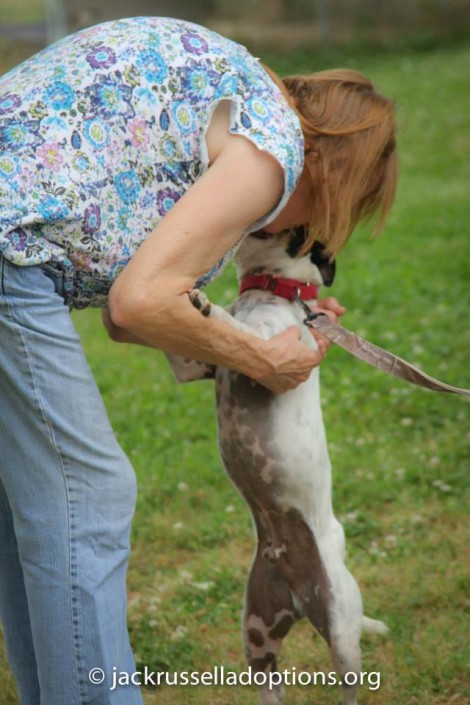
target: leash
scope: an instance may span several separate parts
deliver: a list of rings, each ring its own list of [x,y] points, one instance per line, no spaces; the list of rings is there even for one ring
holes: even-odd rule
[[[437,391],[470,396],[470,390],[451,386],[432,377],[396,355],[378,346],[373,344],[337,323],[332,322],[326,314],[313,312],[298,295],[294,294],[291,300],[295,301],[300,304],[306,313],[306,317],[303,322],[307,326],[316,330],[327,338],[341,347],[355,357],[380,370],[415,385]]]
[[[240,294],[251,289],[258,289],[267,290],[275,295],[300,304],[306,314],[303,324],[314,329],[355,357],[380,370],[412,384],[436,391],[470,396],[470,390],[454,387],[438,380],[425,373],[412,364],[392,353],[378,346],[373,344],[337,323],[332,322],[327,315],[313,312],[305,301],[317,298],[317,287],[312,284],[300,282],[296,280],[277,277],[269,274],[253,274],[243,279],[240,288]]]

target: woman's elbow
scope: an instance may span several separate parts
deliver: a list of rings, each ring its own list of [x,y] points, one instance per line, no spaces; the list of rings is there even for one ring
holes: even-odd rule
[[[139,290],[134,287],[123,285],[118,278],[111,287],[108,298],[109,314],[113,328],[128,330],[136,323],[143,310],[144,303],[143,298]]]
[[[110,311],[108,307],[102,309],[102,321],[109,338],[114,342],[122,343],[123,342],[127,342],[127,338],[128,334],[124,329],[117,326],[114,322],[111,317]]]
[[[112,323],[106,327],[107,332],[108,336],[113,342],[120,343],[124,343],[129,342],[129,333],[124,329],[118,327]]]
[[[110,290],[108,302],[111,321],[118,328],[126,330],[138,335],[142,329],[158,320],[162,325],[171,308],[170,295],[164,291],[160,294],[154,291],[148,291],[141,285],[136,287],[121,285],[117,279]]]

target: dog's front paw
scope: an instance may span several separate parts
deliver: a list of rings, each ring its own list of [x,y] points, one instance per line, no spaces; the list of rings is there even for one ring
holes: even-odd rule
[[[208,298],[203,292],[198,289],[193,289],[188,292],[189,298],[193,306],[201,312],[206,317],[210,315],[211,311],[211,303]]]

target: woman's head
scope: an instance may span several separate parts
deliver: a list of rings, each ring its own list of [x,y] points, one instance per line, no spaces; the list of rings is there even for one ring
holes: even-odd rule
[[[315,239],[322,241],[331,255],[336,255],[346,242],[358,221],[376,214],[378,219],[375,231],[380,231],[395,197],[397,177],[397,159],[395,145],[395,112],[393,102],[377,93],[369,80],[359,72],[347,69],[338,69],[318,72],[305,76],[286,77],[282,81],[267,68],[269,74],[283,90],[292,106],[299,115],[305,140],[305,170],[311,184],[311,202],[310,233],[304,249],[309,248]]]

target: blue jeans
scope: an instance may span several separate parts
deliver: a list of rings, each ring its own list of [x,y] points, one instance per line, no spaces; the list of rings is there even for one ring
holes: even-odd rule
[[[110,692],[112,669],[132,673],[135,669],[126,626],[126,574],[129,552],[129,537],[136,496],[135,475],[112,430],[102,401],[61,294],[61,274],[47,266],[17,267],[0,256],[0,614],[9,660],[17,681],[22,705],[142,705],[139,688],[127,685]],[[89,671],[100,667],[107,676],[101,685],[90,683]]]

